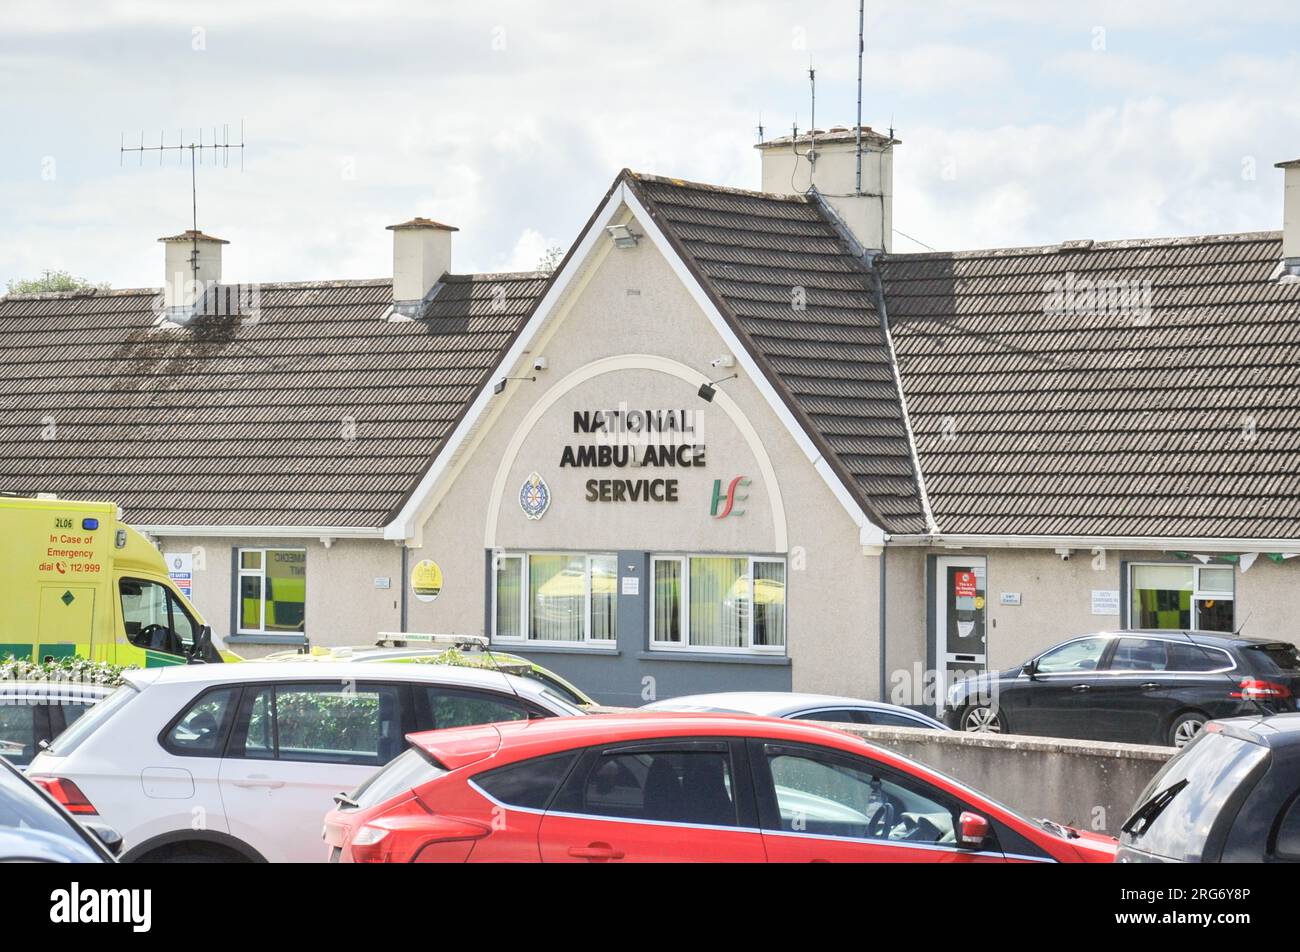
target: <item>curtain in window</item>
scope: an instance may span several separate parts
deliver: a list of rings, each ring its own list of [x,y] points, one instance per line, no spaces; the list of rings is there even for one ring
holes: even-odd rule
[[[522,558],[503,558],[497,559],[496,576],[495,638],[519,638],[523,636],[521,613]]]
[[[656,560],[654,564],[653,612],[654,616],[653,641],[681,644],[681,609],[682,565],[678,560]]]
[[[583,634],[586,594],[586,576],[585,557],[564,555],[534,555],[529,557],[529,638],[533,640],[554,641],[582,641]]]
[[[720,558],[691,558],[690,563],[690,645],[702,647],[744,647],[750,602],[746,577],[747,559]]]
[[[783,646],[785,627],[785,563],[770,561],[754,561],[753,605],[754,620],[753,633],[753,646]]]
[[[590,636],[591,640],[616,640],[616,630],[618,570],[618,564],[616,556],[592,556],[590,560],[591,568],[590,581],[591,603]]]
[[[1182,629],[1191,627],[1191,608],[1194,573],[1193,567],[1178,565],[1135,565],[1132,569],[1132,606],[1130,624],[1134,628],[1154,630],[1163,629]]]

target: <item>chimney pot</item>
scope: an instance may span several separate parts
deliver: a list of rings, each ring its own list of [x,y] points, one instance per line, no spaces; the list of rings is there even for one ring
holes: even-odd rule
[[[393,232],[393,298],[395,303],[408,304],[421,301],[429,291],[451,268],[451,235],[457,228],[424,217],[417,217],[387,228]]]
[[[165,247],[164,307],[171,309],[190,309],[201,298],[208,288],[220,283],[222,274],[221,262],[222,248],[228,241],[193,230],[187,230],[179,234],[158,239]]]

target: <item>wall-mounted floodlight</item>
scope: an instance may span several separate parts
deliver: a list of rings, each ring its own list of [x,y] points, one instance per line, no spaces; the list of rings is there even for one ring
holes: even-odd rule
[[[729,380],[738,378],[739,374],[733,374],[715,381],[707,382],[701,385],[698,391],[698,396],[707,402],[712,402],[717,393],[716,384]]]
[[[523,376],[519,377],[504,377],[494,384],[493,389],[494,395],[500,395],[505,391],[508,381],[515,380],[525,380],[535,382],[537,376]]]
[[[623,249],[635,247],[641,236],[631,231],[630,227],[625,224],[609,225],[605,229],[613,241],[615,246]]]

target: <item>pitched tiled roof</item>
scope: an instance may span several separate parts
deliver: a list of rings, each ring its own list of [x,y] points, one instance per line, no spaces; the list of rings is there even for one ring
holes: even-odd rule
[[[868,513],[889,532],[924,532],[925,523],[888,347],[876,306],[877,290],[874,277],[845,245],[831,222],[808,197],[762,194],[625,172],[630,184],[794,413]],[[796,307],[796,289],[802,289],[803,299]]]
[[[381,527],[397,512],[540,297],[547,279],[537,274],[449,276],[422,321],[385,321],[393,297],[389,280],[262,285],[258,320],[203,315],[187,327],[156,326],[160,293],[154,290],[16,296],[0,299],[0,491],[109,499],[123,505],[127,519],[138,524]]]
[[[888,316],[928,500],[942,533],[1212,538],[1300,539],[1300,284],[1279,284],[1280,234],[1266,233],[1170,240],[1103,243],[949,254],[886,255],[880,259]]]

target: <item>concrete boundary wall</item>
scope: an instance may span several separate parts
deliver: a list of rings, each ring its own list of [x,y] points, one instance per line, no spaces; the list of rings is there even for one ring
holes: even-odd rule
[[[848,732],[942,772],[1030,818],[1047,818],[1083,829],[1116,835],[1148,782],[1176,752],[1173,748],[1028,736],[984,734],[834,723],[820,725]],[[596,712],[625,712],[623,708],[596,708]]]

